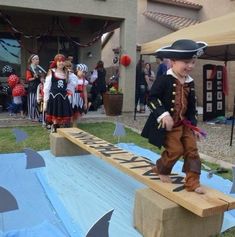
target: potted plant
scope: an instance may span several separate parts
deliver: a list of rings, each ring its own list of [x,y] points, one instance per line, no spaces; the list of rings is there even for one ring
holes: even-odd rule
[[[123,94],[121,90],[118,90],[114,87],[112,87],[104,94],[103,101],[106,115],[112,116],[116,116],[121,115],[122,111],[123,101]]]

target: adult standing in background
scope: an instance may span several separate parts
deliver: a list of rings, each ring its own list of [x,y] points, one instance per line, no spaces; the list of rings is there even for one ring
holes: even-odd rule
[[[66,61],[72,62],[71,63],[72,65],[70,69],[73,71],[75,71],[76,67],[75,69],[74,58],[70,53],[67,57]]]
[[[158,58],[160,59],[160,63],[157,70],[156,77],[157,78],[161,76],[162,75],[166,75],[167,70],[170,68],[170,60],[165,58]]]
[[[40,77],[47,72],[39,65],[39,56],[35,54],[33,54],[29,57],[28,62],[28,67],[26,71],[26,81],[28,84],[27,107],[28,105],[28,117],[29,119],[34,121],[38,121],[39,117],[39,110],[37,104],[37,88],[40,83]]]
[[[135,108],[137,111],[137,107],[139,103],[139,111],[137,112],[144,113],[145,113],[145,98],[147,87],[147,83],[145,79],[144,66],[144,61],[139,60],[139,61],[136,67],[136,82],[135,99]]]
[[[145,74],[145,78],[147,85],[147,91],[150,91],[151,88],[155,79],[155,74],[151,68],[151,64],[149,63],[145,63],[144,74]]]
[[[92,92],[92,100],[93,102],[97,100],[97,97],[101,96],[102,98],[101,106],[102,104],[103,106],[103,96],[107,89],[106,86],[106,70],[105,70],[103,61],[99,60],[91,76],[90,82],[92,83],[91,94]]]

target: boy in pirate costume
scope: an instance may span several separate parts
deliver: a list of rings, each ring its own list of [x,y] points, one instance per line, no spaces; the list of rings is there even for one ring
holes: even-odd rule
[[[148,103],[151,113],[145,125],[141,135],[148,138],[149,142],[161,148],[162,146],[165,148],[161,155],[161,159],[157,160],[156,165],[152,170],[159,175],[161,182],[171,182],[169,175],[174,165],[180,157],[184,158],[183,172],[186,172],[185,185],[186,191],[194,191],[198,193],[204,193],[204,191],[200,186],[199,178],[200,178],[201,163],[197,148],[196,139],[200,136],[205,134],[196,127],[197,122],[196,113],[196,101],[194,87],[194,80],[188,75],[195,66],[196,58],[202,54],[207,45],[205,42],[196,42],[186,39],[175,41],[171,46],[164,47],[156,51],[157,57],[169,58],[171,62],[171,67],[166,74],[159,77],[154,83],[151,89]]]

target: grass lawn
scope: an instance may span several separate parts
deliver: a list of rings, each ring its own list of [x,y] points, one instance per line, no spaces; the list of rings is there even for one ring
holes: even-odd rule
[[[0,153],[11,153],[22,152],[24,148],[30,148],[37,151],[44,150],[49,150],[49,132],[45,129],[40,126],[31,126],[33,127],[27,126],[29,127],[18,127],[22,130],[28,134],[28,138],[23,141],[18,143],[15,141],[15,137],[13,133],[12,128],[0,128]],[[83,123],[79,124],[79,128],[92,134],[98,137],[111,143],[118,143],[118,138],[112,135],[115,129],[115,124],[108,122],[100,122],[98,123]],[[139,146],[150,150],[157,153],[161,152],[154,146],[148,143],[146,139],[143,138],[138,134],[130,129],[125,128],[126,136],[120,137],[119,142],[128,143],[133,143]],[[235,237],[235,228],[231,228],[233,229],[227,231],[218,237]],[[220,175],[228,179],[232,180],[232,173],[230,170],[229,173],[224,174]],[[215,169],[219,167],[218,165],[209,163],[207,162],[203,162],[212,169]]]

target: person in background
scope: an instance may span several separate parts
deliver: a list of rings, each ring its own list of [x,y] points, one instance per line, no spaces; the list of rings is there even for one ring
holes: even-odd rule
[[[145,79],[144,67],[144,63],[143,59],[141,62],[140,59],[136,67],[136,82],[135,99],[135,110],[137,110],[137,106],[139,105],[139,110],[136,112],[145,113],[145,98],[147,87],[147,83]]]
[[[91,95],[92,99],[90,99],[94,102],[95,101],[101,96],[102,99],[99,106],[101,105],[102,106],[102,110],[104,110],[102,104],[103,106],[103,96],[106,91],[107,91],[106,84],[106,70],[105,70],[103,61],[99,60],[101,61],[98,61],[96,66],[92,73],[90,81],[92,84],[91,93],[93,94]]]
[[[197,123],[196,98],[193,78],[188,76],[195,66],[197,56],[203,55],[203,50],[206,48],[207,44],[203,42],[196,42],[186,39],[175,41],[171,46],[164,47],[156,51],[158,57],[163,57],[170,58],[171,62],[171,69],[167,70],[167,75],[163,75],[156,79],[150,91],[149,101],[148,105],[151,111],[150,115],[141,134],[143,137],[148,138],[149,142],[161,148],[164,145],[164,149],[161,155],[161,158],[157,160],[156,165],[153,169],[153,172],[157,173],[161,181],[169,183],[171,182],[170,174],[174,165],[179,158],[183,157],[184,161],[183,170],[186,174],[184,187],[188,191],[193,191],[200,194],[205,192],[200,185],[199,181],[201,169],[201,164],[196,141],[201,135],[205,136],[202,130],[196,127]]]
[[[155,79],[155,74],[153,70],[151,68],[151,64],[149,63],[145,63],[144,74],[145,74],[145,78],[147,85],[147,90],[150,91],[152,86]]]
[[[87,113],[88,107],[88,99],[87,88],[88,82],[86,79],[86,74],[88,71],[88,67],[84,64],[77,64],[76,67],[76,72],[78,83],[77,88],[76,86],[75,91],[72,96],[72,104],[73,114],[72,119],[73,127],[77,127],[77,123],[79,118],[85,113]]]
[[[69,61],[71,64],[71,68],[69,69],[73,72],[74,72],[76,68],[75,69],[74,58],[72,55],[68,55],[66,61]]]
[[[160,63],[157,69],[156,78],[160,77],[162,75],[166,75],[167,70],[170,68],[170,60],[166,58],[161,58],[160,56],[159,60],[160,58]]]
[[[18,113],[20,113],[21,118],[24,118],[23,105],[22,97],[25,95],[25,89],[23,85],[22,83],[21,85],[20,79],[17,84],[16,84],[12,90],[12,102],[10,106],[9,107],[10,116],[14,115],[13,114],[17,117]]]
[[[33,121],[38,121],[39,117],[39,113],[37,103],[37,99],[36,95],[37,91],[37,88],[40,83],[40,78],[42,73],[46,73],[46,72],[39,64],[39,56],[35,54],[33,54],[29,57],[28,62],[28,67],[26,71],[26,81],[28,84],[27,94],[28,114],[28,118]]]
[[[155,74],[151,68],[151,64],[149,63],[145,63],[144,71],[145,79],[147,86],[145,96],[145,106],[146,106],[148,99],[149,93],[153,84],[153,83],[155,79]]]

